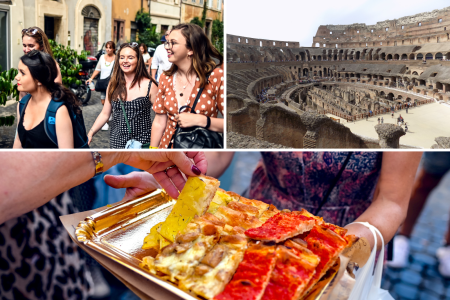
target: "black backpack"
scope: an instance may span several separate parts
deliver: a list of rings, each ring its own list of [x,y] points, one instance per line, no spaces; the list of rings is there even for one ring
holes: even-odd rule
[[[71,119],[72,123],[73,132],[74,140],[74,148],[89,148],[87,135],[83,117],[81,111],[80,114],[76,114],[71,107],[68,107],[69,115]],[[47,109],[46,114],[44,120],[44,128],[47,135],[52,142],[56,145],[58,145],[57,139],[55,122],[56,120],[56,113],[59,108],[65,103],[63,102],[52,99]],[[23,114],[28,103],[31,97],[31,94],[28,94],[22,98],[19,103],[19,109],[20,117],[23,118]]]

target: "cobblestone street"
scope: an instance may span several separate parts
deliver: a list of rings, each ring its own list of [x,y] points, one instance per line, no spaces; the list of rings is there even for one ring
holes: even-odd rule
[[[83,107],[83,116],[85,123],[87,132],[89,131],[102,109],[102,105],[100,99],[100,92],[91,92],[91,98],[87,105]],[[17,126],[17,117],[14,124],[14,125],[10,127],[6,127],[4,126],[0,127],[0,148],[12,148],[13,146],[15,133]],[[90,147],[93,148],[101,148],[99,149],[109,148],[109,131],[104,131],[100,130],[94,137]],[[17,103],[13,103],[5,107],[1,106],[0,109],[0,116],[7,115],[16,115]]]
[[[415,227],[411,239],[411,252],[408,266],[403,269],[394,269],[386,267],[383,277],[382,287],[389,290],[394,299],[405,300],[428,300],[443,299],[450,300],[450,279],[444,279],[438,272],[438,261],[435,254],[437,248],[442,245],[449,218],[450,204],[450,173],[447,173],[437,188],[431,194]],[[241,193],[249,186],[252,174],[257,162],[261,156],[258,152],[236,152],[232,165],[232,181],[229,190],[237,193]]]

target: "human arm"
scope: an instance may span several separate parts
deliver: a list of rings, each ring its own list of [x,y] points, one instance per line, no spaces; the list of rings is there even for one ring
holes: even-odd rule
[[[90,152],[63,152],[6,152],[0,158],[2,169],[10,174],[0,182],[0,224],[12,218],[19,216],[44,204],[61,193],[90,179],[94,174],[94,165],[92,156]],[[185,183],[181,181],[181,173],[176,176],[181,183],[176,188],[164,172],[167,168],[175,164],[179,170],[188,176],[198,176],[201,170],[206,170],[206,161],[202,152],[110,152],[106,151],[101,153],[105,171],[117,163],[124,163],[151,173],[172,198],[178,198],[177,190]],[[192,164],[191,158],[196,164]],[[54,183],[57,177],[57,184]]]
[[[100,74],[101,71],[100,71],[96,69],[93,73],[91,77],[87,80],[86,81],[86,85],[89,85],[98,74]]]
[[[72,123],[67,107],[63,104],[57,111],[55,118],[56,135],[58,143],[58,148],[63,149],[69,149],[74,148],[74,141]]]
[[[21,141],[20,140],[18,135],[18,131],[16,128],[16,133],[13,146],[14,149],[22,149]],[[20,104],[18,102],[17,104],[17,124],[19,124],[20,120],[20,115],[19,108]]]
[[[371,205],[354,222],[367,222],[374,226],[380,231],[384,238],[385,244],[391,240],[406,217],[409,202],[416,173],[422,153],[420,152],[384,152],[383,155],[382,165],[379,178]],[[373,236],[368,228],[360,224],[354,224],[352,225],[347,225],[348,234],[353,234],[359,237],[365,237],[373,249],[374,241]],[[381,249],[381,243],[378,239],[378,249]]]
[[[156,113],[155,118],[152,125],[150,146],[153,147],[159,147],[160,142],[166,128],[167,122],[167,116],[166,114],[162,114]]]
[[[109,93],[109,84],[106,93],[106,98],[101,112],[98,116],[87,135],[88,137],[88,144],[90,144],[94,135],[97,133],[108,120],[111,114],[112,110],[112,106],[110,101],[109,100],[108,91]]]
[[[150,100],[152,104],[152,106],[155,102],[158,91],[158,86],[154,83],[153,82],[150,90]]]
[[[207,118],[205,115],[199,114],[188,113],[184,112],[179,114],[175,116],[175,119],[178,123],[181,128],[186,128],[194,126],[198,126],[205,127],[207,126]],[[224,124],[224,119],[210,117],[210,127],[207,129],[209,130],[217,132],[223,132]]]
[[[132,172],[125,175],[108,175],[104,177],[105,183],[114,188],[126,188],[126,193],[123,199],[125,201],[138,197],[154,190],[160,187],[153,175],[145,172]],[[218,178],[223,174],[230,164],[234,156],[234,152],[205,152],[205,164],[200,164],[194,161],[197,167],[198,166],[202,173],[212,177]]]

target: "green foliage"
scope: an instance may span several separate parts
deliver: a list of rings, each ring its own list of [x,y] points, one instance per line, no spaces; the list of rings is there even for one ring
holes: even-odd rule
[[[79,56],[76,50],[72,49],[68,46],[61,45],[52,40],[49,40],[50,44],[54,57],[59,64],[62,77],[62,83],[67,86],[76,83],[77,85],[81,85],[81,81],[76,78],[76,76],[83,66],[76,61],[83,61],[87,59],[88,52],[83,50]]]
[[[204,3],[202,14],[202,21],[201,19],[203,26],[202,24],[202,29],[205,26],[206,22],[207,6],[207,1],[205,0]]]
[[[19,101],[19,92],[17,88],[17,84],[14,84],[13,82],[18,73],[18,69],[11,68],[8,72],[8,70],[1,72],[1,65],[0,67],[0,105],[6,105],[6,101],[7,101],[9,96],[11,96],[17,100],[15,101]],[[14,123],[15,117],[12,115],[8,116],[0,117],[0,126],[12,126]]]
[[[151,18],[149,13],[145,12],[141,8],[136,14],[135,21],[137,26],[138,32],[138,43],[143,43],[150,47],[156,48],[160,43],[161,34],[156,33],[156,26],[152,26],[151,22]]]
[[[217,19],[213,21],[212,29],[211,40],[216,49],[223,55],[224,39],[224,27],[223,22]]]
[[[203,28],[203,24],[201,20],[200,21],[199,17],[194,17],[190,22],[190,23],[195,24],[201,27],[202,28]]]

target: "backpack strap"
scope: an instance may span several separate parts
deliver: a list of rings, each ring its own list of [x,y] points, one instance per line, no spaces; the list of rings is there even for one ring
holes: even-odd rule
[[[52,99],[47,109],[44,121],[44,128],[47,135],[50,139],[51,141],[57,145],[58,145],[57,141],[56,128],[56,114],[57,110],[65,103],[62,101],[54,101],[58,99]]]
[[[28,103],[31,98],[31,94],[26,94],[19,102],[19,113],[21,120],[23,116],[23,114]]]

